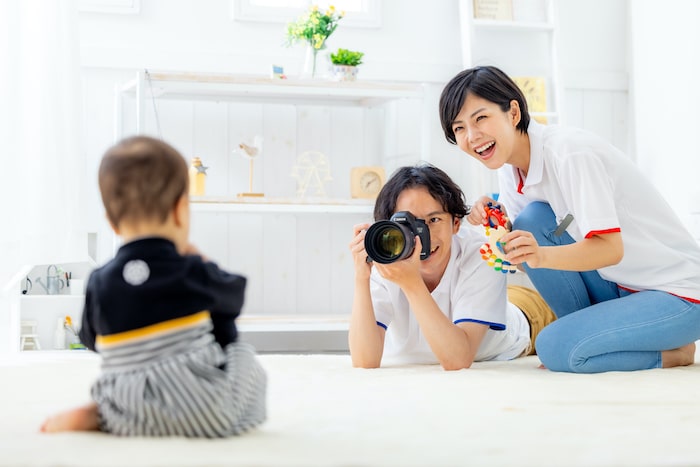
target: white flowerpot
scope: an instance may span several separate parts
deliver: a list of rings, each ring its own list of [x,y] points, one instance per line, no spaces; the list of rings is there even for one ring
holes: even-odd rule
[[[332,65],[332,77],[334,81],[356,81],[357,78],[358,68],[357,66],[337,65]]]

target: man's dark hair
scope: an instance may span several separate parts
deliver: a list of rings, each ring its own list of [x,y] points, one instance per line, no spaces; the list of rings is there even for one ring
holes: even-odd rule
[[[426,163],[413,166],[401,167],[395,171],[381,190],[375,202],[374,215],[375,221],[389,219],[396,211],[397,199],[404,190],[423,187],[427,189],[431,196],[440,203],[444,210],[455,218],[463,218],[468,212],[464,194],[460,187],[442,170],[432,165]]]

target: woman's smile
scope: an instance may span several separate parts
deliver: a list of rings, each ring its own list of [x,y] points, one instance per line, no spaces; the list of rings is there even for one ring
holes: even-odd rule
[[[485,161],[491,158],[495,152],[496,142],[493,140],[479,146],[474,147],[474,151],[475,151],[480,160]]]

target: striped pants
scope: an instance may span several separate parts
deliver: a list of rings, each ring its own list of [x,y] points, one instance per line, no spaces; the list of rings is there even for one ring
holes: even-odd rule
[[[204,347],[153,362],[133,369],[104,372],[93,386],[91,393],[98,406],[102,431],[122,436],[172,436],[218,438],[241,434],[261,424],[266,419],[266,374],[258,361],[252,346],[238,342],[228,345],[223,351],[218,344],[212,343]]]

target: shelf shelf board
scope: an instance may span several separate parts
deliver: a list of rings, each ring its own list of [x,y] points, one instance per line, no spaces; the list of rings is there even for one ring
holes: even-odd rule
[[[303,213],[372,214],[374,207],[373,200],[335,199],[318,199],[310,198],[305,200],[281,198],[249,198],[201,197],[191,197],[191,208],[193,212],[228,212],[251,213]]]
[[[254,314],[252,315],[244,315],[237,319],[237,327],[242,332],[287,332],[348,331],[350,318],[348,314],[341,314],[277,315]]]
[[[383,104],[392,100],[404,98],[423,98],[424,90],[422,84],[371,81],[337,82],[326,80],[276,79],[253,75],[212,74],[177,72],[148,72],[143,74],[144,92],[150,96],[151,86],[153,96],[158,98],[211,100],[220,101],[225,100],[276,103],[357,106],[369,107]],[[125,84],[121,89],[122,93],[132,96],[136,95],[139,80],[135,79]]]
[[[541,31],[545,32],[554,30],[554,24],[546,22],[528,22],[481,19],[474,19],[473,23],[475,27],[486,29],[505,30],[537,31]]]
[[[81,301],[85,298],[84,294],[37,294],[24,294],[19,297],[23,300],[79,300]]]

